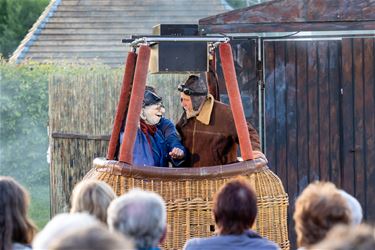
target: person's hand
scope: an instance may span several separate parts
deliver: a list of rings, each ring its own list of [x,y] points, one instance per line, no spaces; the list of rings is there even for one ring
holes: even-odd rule
[[[260,159],[264,160],[267,164],[268,162],[268,161],[265,155],[260,151],[253,151],[254,160],[255,159]]]
[[[175,148],[172,149],[171,152],[169,152],[170,157],[173,159],[182,159],[184,156],[184,151],[180,149],[175,147]]]

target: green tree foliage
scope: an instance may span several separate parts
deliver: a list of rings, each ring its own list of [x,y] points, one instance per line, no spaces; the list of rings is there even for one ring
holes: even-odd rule
[[[83,65],[63,63],[59,64],[42,64],[34,62],[28,62],[24,64],[11,64],[0,58],[0,175],[12,176],[29,190],[31,197],[31,202],[30,215],[41,229],[49,219],[50,208],[49,203],[49,166],[46,159],[48,146],[48,135],[47,131],[48,117],[48,84],[53,77],[59,76],[63,75],[75,79],[77,76],[94,74],[110,74],[108,66],[98,65]],[[122,75],[118,70],[113,70],[113,74]]]
[[[51,70],[50,65],[16,65],[6,64],[3,59],[0,63],[0,155],[0,171],[1,175],[9,175],[28,183],[43,181],[48,184],[48,166],[46,160],[46,151],[48,147],[47,120],[48,122],[48,75]],[[37,179],[33,178],[38,175]]]
[[[10,57],[12,53],[17,47],[20,42],[21,41],[38,18],[44,9],[48,4],[50,0],[0,0],[0,53],[6,58]]]
[[[0,59],[0,163],[0,175],[9,175],[28,183],[40,183],[41,180],[48,182],[49,173],[46,158],[46,154],[48,147],[48,134],[47,130],[48,120],[48,84],[50,77],[58,75],[75,76],[104,72],[108,72],[108,66],[94,65],[56,64],[42,64],[34,62],[29,62],[26,64],[12,64]]]
[[[242,8],[247,6],[246,2],[248,1],[244,0],[227,0],[228,4],[234,9]]]
[[[54,69],[49,65],[39,65],[35,64],[25,65],[21,65],[9,64],[0,58],[0,170],[0,175],[12,176],[27,188],[31,195],[31,203],[30,214],[40,228],[49,220],[49,168],[46,159],[46,153],[48,146],[47,121],[48,121],[48,75]]]
[[[247,7],[258,4],[267,2],[272,0],[226,0],[227,3],[234,9],[244,8]]]

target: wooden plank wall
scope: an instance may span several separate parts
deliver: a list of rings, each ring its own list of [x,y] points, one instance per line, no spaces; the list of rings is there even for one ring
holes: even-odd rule
[[[289,217],[289,230],[291,243],[295,242],[294,224],[292,220],[295,200],[301,191],[311,182],[315,180],[325,180],[334,182],[337,186],[344,189],[359,199],[364,210],[365,218],[371,221],[375,220],[375,212],[371,208],[375,207],[375,202],[372,198],[375,194],[375,167],[373,163],[375,159],[375,131],[374,52],[374,39],[355,38],[354,39],[311,41],[268,41],[264,42],[265,83],[266,87],[265,91],[266,113],[265,111],[266,153],[269,161],[269,165],[281,179],[290,198]]]
[[[342,46],[342,61],[343,65],[342,76],[343,99],[342,108],[343,133],[342,142],[343,152],[342,161],[342,188],[355,195],[363,207],[365,214],[365,218],[371,222],[375,222],[375,201],[373,198],[375,194],[375,88],[375,64],[374,53],[375,39],[371,38],[357,38],[353,39],[343,39]]]
[[[84,69],[82,73],[76,74],[59,74],[52,76],[49,85],[49,115],[51,158],[51,216],[64,211],[68,211],[71,192],[75,184],[80,181],[87,171],[91,169],[93,158],[101,156],[105,156],[114,114],[122,75],[121,72],[97,72]]]
[[[123,71],[114,69],[98,72],[88,68],[69,74],[57,74],[51,77],[49,88],[49,115],[51,158],[50,170],[51,174],[51,215],[69,210],[69,203],[71,192],[75,184],[80,181],[91,167],[93,159],[97,157],[105,157],[111,132],[122,80]],[[187,79],[187,75],[170,75],[148,75],[148,84],[155,87],[158,93],[163,97],[163,101],[166,108],[166,117],[176,121],[182,113],[177,85]]]

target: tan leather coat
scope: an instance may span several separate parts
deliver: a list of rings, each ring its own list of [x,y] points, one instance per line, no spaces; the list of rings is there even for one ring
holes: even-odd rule
[[[237,160],[238,138],[232,113],[229,106],[220,102],[215,101],[213,97],[209,95],[198,116],[187,119],[185,112],[176,125],[176,127],[181,136],[182,142],[188,152],[185,162],[183,163],[184,167],[197,167],[221,165],[236,162]],[[253,150],[260,151],[260,146],[259,137],[257,132],[249,122],[248,124],[249,132]]]

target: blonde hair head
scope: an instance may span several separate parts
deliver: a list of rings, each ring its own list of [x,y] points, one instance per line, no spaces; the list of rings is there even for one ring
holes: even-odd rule
[[[105,224],[107,220],[107,209],[112,200],[116,199],[116,195],[113,190],[109,185],[104,182],[95,180],[86,180],[77,184],[73,190],[72,195],[71,201],[72,207],[70,213],[83,212],[87,212],[97,218]]]
[[[295,228],[297,236],[297,245],[300,247],[307,247],[317,243],[323,239],[328,231],[336,225],[341,223],[344,224],[349,224],[351,220],[350,211],[346,201],[342,196],[339,191],[333,183],[325,182],[315,182],[308,185],[297,199],[295,206],[295,211],[293,216],[295,223]]]
[[[369,225],[364,224],[354,225],[341,225],[336,226],[329,231],[326,237],[322,241],[317,244],[312,246],[309,250],[319,250],[323,249],[338,250],[375,250],[375,228]]]

